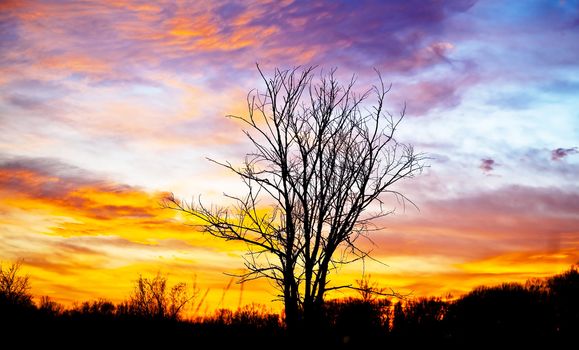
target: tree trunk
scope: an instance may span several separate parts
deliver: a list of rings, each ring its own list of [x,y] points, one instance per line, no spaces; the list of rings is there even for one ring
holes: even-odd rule
[[[307,303],[304,303],[303,317],[303,321],[305,329],[306,335],[311,337],[314,336],[320,332],[322,327],[323,316],[322,311],[323,313],[322,305],[315,300],[315,298],[310,298]]]
[[[287,331],[291,335],[298,333],[299,325],[299,310],[298,306],[297,299],[290,296],[288,297],[284,297],[285,315],[285,323]]]
[[[286,272],[284,278],[284,296],[285,318],[285,324],[289,334],[294,334],[298,333],[299,323],[299,307],[297,295],[293,289],[294,284],[293,277],[294,279],[293,273]]]

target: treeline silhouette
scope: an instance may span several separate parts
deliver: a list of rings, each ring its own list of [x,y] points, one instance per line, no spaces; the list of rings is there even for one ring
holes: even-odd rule
[[[323,319],[315,333],[305,331],[310,341],[329,346],[347,348],[405,346],[434,346],[461,347],[477,345],[499,346],[510,345],[551,346],[576,343],[579,338],[579,270],[575,265],[565,272],[545,279],[531,279],[524,284],[514,283],[480,287],[456,299],[433,297],[395,301],[372,293],[373,287],[366,282],[360,285],[360,297],[329,300],[324,305]],[[283,325],[283,316],[271,312],[263,305],[247,305],[236,310],[220,309],[208,315],[185,317],[183,310],[187,304],[194,311],[198,311],[204,297],[194,285],[190,292],[182,282],[169,288],[166,277],[158,275],[152,278],[139,277],[135,284],[135,289],[128,299],[118,304],[105,300],[88,301],[66,308],[47,297],[42,297],[35,303],[30,292],[28,277],[19,274],[19,263],[0,268],[0,331],[3,339],[16,340],[20,346],[49,345],[64,347],[167,347],[172,345],[190,348],[205,346],[250,346],[254,348],[292,348],[303,340],[287,334]]]

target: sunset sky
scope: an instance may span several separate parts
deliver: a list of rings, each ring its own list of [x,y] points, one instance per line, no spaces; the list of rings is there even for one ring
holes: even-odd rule
[[[116,1],[0,1],[0,262],[22,261],[35,295],[48,295],[65,304],[104,297],[118,302],[127,296],[140,272],[148,277],[160,270],[173,282],[196,280],[202,290],[210,289],[205,309],[256,302],[279,309],[273,288],[261,281],[246,284],[240,299],[240,285],[234,285],[222,296],[231,274],[242,271],[243,246],[217,240],[186,226],[182,218],[158,205],[164,192],[187,198],[200,195],[209,203],[222,203],[222,194],[244,190],[238,178],[206,160],[206,156],[239,164],[250,149],[239,123],[223,117],[228,114],[244,115],[248,90],[264,88],[255,67],[257,61],[266,72],[301,65],[337,68],[340,78],[356,74],[361,90],[376,82],[375,67],[392,86],[387,102],[390,113],[398,113],[406,101],[407,113],[398,137],[431,157],[423,174],[398,186],[420,209],[398,206],[396,212],[379,223],[386,228],[373,234],[373,256],[389,266],[369,262],[364,270],[383,286],[418,296],[464,293],[475,286],[552,275],[579,261],[579,1],[291,1]],[[362,276],[362,265],[352,265],[339,271],[332,281],[354,281]]]

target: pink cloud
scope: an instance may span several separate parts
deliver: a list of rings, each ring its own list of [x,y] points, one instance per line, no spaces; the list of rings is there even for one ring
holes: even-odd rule
[[[376,255],[387,256],[407,255],[412,256],[444,256],[457,261],[468,261],[488,258],[499,255],[524,252],[551,254],[579,250],[579,188],[570,188],[565,190],[552,187],[533,187],[512,185],[493,190],[454,197],[447,199],[430,199],[420,203],[420,212],[411,212],[387,217],[377,225],[386,229],[370,237],[374,243],[371,247]],[[574,263],[572,255],[567,258],[568,265]]]

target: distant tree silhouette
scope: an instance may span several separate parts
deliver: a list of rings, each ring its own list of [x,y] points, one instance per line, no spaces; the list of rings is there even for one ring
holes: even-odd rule
[[[392,329],[395,333],[402,334],[407,333],[406,328],[406,316],[405,312],[404,307],[401,301],[398,301],[394,306],[393,310],[392,321]]]
[[[241,331],[251,329],[260,329],[264,330],[277,328],[280,324],[280,320],[279,315],[269,312],[263,305],[255,304],[250,304],[236,310],[224,309],[219,309],[214,312],[214,314],[203,318],[203,322],[224,326],[231,326],[237,328]]]
[[[505,347],[522,348],[567,348],[578,340],[578,302],[579,272],[574,265],[569,271],[544,279],[531,279],[526,284],[508,283],[497,286],[480,287],[454,301],[438,298],[407,299],[393,305],[389,299],[361,292],[359,298],[330,299],[323,303],[323,321],[312,339],[308,339],[307,345],[356,349],[379,345],[383,348],[394,348],[401,346],[439,348]],[[6,339],[17,339],[22,347],[76,348],[85,346],[142,348],[159,347],[165,348],[190,344],[200,347],[222,348],[251,343],[254,348],[295,348],[295,338],[283,327],[280,316],[261,305],[247,305],[236,310],[220,309],[211,314],[191,319],[160,317],[155,306],[150,307],[152,311],[136,313],[129,300],[145,300],[147,305],[154,305],[161,299],[166,310],[171,310],[170,290],[163,275],[152,278],[138,278],[144,283],[136,283],[136,290],[128,301],[116,305],[104,299],[76,303],[67,309],[47,297],[41,297],[36,305],[31,300],[28,288],[24,288],[26,296],[14,304],[0,303],[0,334]],[[24,277],[15,265],[3,269],[3,274]],[[358,282],[362,289],[376,289],[376,285],[367,278]],[[150,293],[149,284],[161,298],[141,296]]]
[[[53,317],[59,316],[63,314],[65,309],[62,305],[56,302],[47,296],[42,296],[39,301],[38,306],[38,311],[42,314]]]
[[[184,308],[191,300],[197,296],[197,290],[193,288],[193,294],[189,295],[186,284],[181,282],[176,284],[170,288],[167,285],[167,278],[159,273],[154,278],[144,278],[141,274],[135,284],[135,288],[125,305],[120,308],[131,315],[143,318],[158,319],[170,319],[175,320],[179,319]]]
[[[19,261],[5,266],[0,262],[0,305],[7,307],[27,307],[32,305],[32,296],[30,293],[29,275],[20,275],[21,262]]]
[[[553,315],[548,300],[548,293],[535,289],[529,289],[518,283],[504,283],[499,286],[489,287],[479,287],[459,299],[449,307],[447,317],[451,331],[451,337],[460,343],[470,343],[474,341],[481,343],[489,343],[498,341],[511,343],[518,342],[533,343],[543,339],[549,339],[553,334]]]
[[[428,298],[424,297],[411,300],[407,300],[405,303],[399,302],[395,305],[393,313],[392,332],[393,336],[400,338],[404,338],[410,341],[422,343],[429,342],[438,339],[442,339],[445,335],[443,320],[447,310],[447,303],[439,298],[432,297]]]
[[[325,292],[350,286],[328,285],[328,275],[337,266],[367,257],[369,252],[360,249],[357,239],[368,234],[372,220],[389,214],[393,211],[386,208],[381,195],[390,194],[402,201],[407,201],[405,196],[393,189],[393,185],[403,179],[412,177],[422,169],[423,156],[415,152],[412,146],[398,142],[393,136],[405,114],[404,109],[397,118],[385,110],[385,98],[390,88],[385,86],[381,77],[378,85],[361,93],[354,88],[355,77],[345,84],[338,82],[334,69],[314,80],[315,68],[275,70],[273,77],[266,77],[258,66],[265,88],[264,93],[253,91],[247,96],[248,116],[231,116],[248,127],[244,132],[255,148],[239,168],[229,163],[213,161],[240,176],[247,190],[245,197],[227,196],[237,204],[228,208],[204,205],[201,201],[188,203],[171,196],[167,198],[166,206],[186,213],[201,221],[205,232],[228,241],[239,241],[247,244],[248,251],[244,261],[249,273],[241,275],[243,281],[263,277],[272,280],[279,289],[284,302],[286,325],[290,330],[303,323],[310,329],[320,318]],[[371,94],[376,98],[372,104],[368,104]]]
[[[579,341],[579,265],[574,265],[568,270],[561,274],[549,278],[546,283],[549,290],[553,306],[555,317],[555,332],[570,338],[573,336],[575,341]]]
[[[117,316],[127,315],[128,313],[127,303],[122,303],[118,306],[106,299],[99,299],[92,301],[86,301],[74,306],[74,307],[66,312],[69,316],[93,319],[110,319]]]
[[[324,319],[331,335],[337,336],[339,343],[343,343],[355,347],[369,345],[376,341],[377,338],[383,337],[388,334],[390,319],[390,313],[389,311],[391,304],[390,300],[383,298],[372,298],[368,299],[354,298],[345,298],[347,299],[329,300],[324,303]]]
[[[7,339],[3,335],[13,337],[14,330],[23,329],[34,318],[36,310],[30,291],[30,287],[29,276],[21,272],[21,262],[19,261],[14,263],[0,264],[0,334],[2,334],[2,338]],[[14,340],[19,339],[16,336]]]

